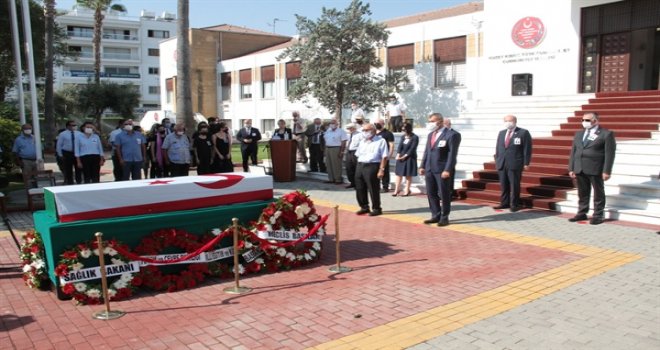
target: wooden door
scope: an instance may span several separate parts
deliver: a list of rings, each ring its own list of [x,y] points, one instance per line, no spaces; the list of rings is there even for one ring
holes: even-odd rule
[[[600,87],[599,91],[605,92],[628,91],[629,68],[630,60],[630,32],[607,34],[602,36],[601,47],[600,82]]]

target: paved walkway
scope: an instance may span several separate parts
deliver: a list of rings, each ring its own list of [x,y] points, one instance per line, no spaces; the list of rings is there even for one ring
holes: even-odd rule
[[[19,277],[15,248],[6,231],[0,231],[0,330],[0,349],[84,349],[94,348],[131,349],[200,348],[223,349],[402,349],[660,349],[660,236],[656,233],[660,228],[617,223],[594,226],[568,223],[565,216],[538,211],[497,212],[488,207],[455,202],[449,227],[441,228],[420,224],[429,215],[425,196],[395,198],[383,194],[383,217],[356,216],[355,193],[340,186],[301,179],[294,183],[276,183],[277,195],[299,188],[306,189],[323,213],[332,213],[338,205],[343,263],[354,271],[335,275],[326,270],[335,263],[333,235],[325,236],[322,260],[311,267],[282,273],[251,276],[241,283],[254,288],[251,294],[232,296],[222,292],[232,281],[211,279],[198,288],[170,294],[142,293],[129,300],[112,304],[129,313],[121,319],[101,322],[90,317],[100,306],[75,306],[70,302],[57,300],[54,294],[26,289]],[[10,215],[16,231],[31,228],[31,216],[21,211]],[[329,232],[335,232],[332,219]]]

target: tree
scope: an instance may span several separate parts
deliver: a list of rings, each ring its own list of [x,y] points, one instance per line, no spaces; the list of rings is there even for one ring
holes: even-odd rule
[[[323,8],[321,17],[315,21],[296,14],[297,21],[296,25],[301,37],[297,43],[286,49],[277,59],[301,60],[301,77],[288,91],[289,100],[308,100],[310,96],[316,98],[320,104],[332,112],[339,121],[342,107],[352,100],[368,108],[382,104],[403,78],[403,74],[396,72],[388,76],[373,73],[369,69],[381,67],[382,63],[377,56],[375,50],[386,46],[389,34],[384,24],[371,21],[368,17],[371,13],[368,5],[357,0],[353,0],[349,6],[342,11]]]
[[[44,147],[47,149],[54,149],[55,132],[56,126],[54,112],[54,55],[54,44],[55,13],[55,0],[44,0],[45,28],[45,75],[44,98],[44,114],[46,127],[44,129],[45,143]]]
[[[127,12],[126,8],[120,4],[113,4],[114,0],[76,0],[78,5],[94,10],[94,29],[92,43],[93,43],[94,59],[94,82],[99,85],[100,81],[100,77],[101,57],[100,53],[103,21],[105,18],[104,12],[111,10],[121,12]],[[100,126],[100,114],[97,118],[97,122]]]
[[[191,134],[195,129],[195,122],[193,116],[191,94],[190,52],[189,23],[189,0],[178,0],[177,7],[177,14],[178,18],[177,25],[177,68],[176,91],[176,107],[177,119],[184,121],[186,129]]]
[[[131,118],[133,109],[139,106],[140,94],[137,88],[131,84],[127,84],[121,85],[116,83],[103,81],[99,84],[87,84],[78,86],[75,92],[77,96],[75,107],[75,111],[84,115],[92,115],[96,116],[102,114],[106,109],[110,109],[126,118]],[[98,124],[99,131],[102,131],[102,125]]]

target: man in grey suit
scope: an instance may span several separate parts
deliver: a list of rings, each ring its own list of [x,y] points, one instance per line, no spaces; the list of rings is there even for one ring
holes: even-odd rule
[[[522,172],[524,170],[528,170],[532,154],[532,138],[529,132],[525,129],[517,127],[517,118],[511,114],[504,117],[504,123],[505,129],[500,131],[497,139],[495,159],[501,190],[501,195],[500,204],[493,209],[502,209],[509,208],[511,212],[517,212],[520,208],[520,191]]]
[[[579,201],[577,215],[568,220],[572,222],[586,220],[592,188],[594,189],[594,212],[589,223],[593,225],[602,224],[604,217],[604,209],[606,202],[604,187],[604,182],[610,178],[616,151],[616,142],[613,132],[599,126],[599,115],[595,112],[590,112],[583,115],[582,123],[584,130],[577,132],[574,138],[570,156],[568,170],[571,177],[577,180],[577,185]]]
[[[429,125],[433,127],[430,131],[419,171],[420,176],[425,176],[425,180],[427,195],[432,216],[423,222],[427,224],[437,223],[438,226],[445,226],[449,225],[448,219],[451,208],[451,184],[452,172],[455,168],[460,139],[454,130],[448,129],[443,126],[443,116],[439,113],[432,113],[429,118]]]

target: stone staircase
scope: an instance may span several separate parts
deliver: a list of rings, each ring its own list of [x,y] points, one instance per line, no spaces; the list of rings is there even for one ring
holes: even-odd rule
[[[560,127],[549,126],[545,132],[535,129],[536,123],[532,123],[518,114],[520,126],[530,130],[534,139],[534,147],[531,169],[523,174],[521,193],[524,206],[575,213],[577,204],[577,194],[572,181],[567,175],[567,167],[573,135],[579,130],[582,115],[589,111],[599,111],[602,126],[615,131],[618,146],[612,178],[606,184],[608,217],[660,225],[660,185],[657,180],[657,175],[660,170],[660,131],[660,91],[640,91],[623,93],[598,93],[570,117],[555,124]],[[481,158],[491,157],[483,163],[482,168],[473,172],[474,178],[463,182],[464,188],[458,190],[461,198],[495,203],[499,203],[499,191],[498,176],[491,156],[486,155]],[[468,158],[477,158],[470,155],[471,149],[477,149],[476,143],[483,145],[485,154],[493,154],[493,141],[489,146],[485,140],[494,140],[501,127],[491,133],[482,132],[483,140],[462,137],[467,144]],[[467,152],[462,144],[459,157]],[[464,160],[459,158],[459,164]]]

